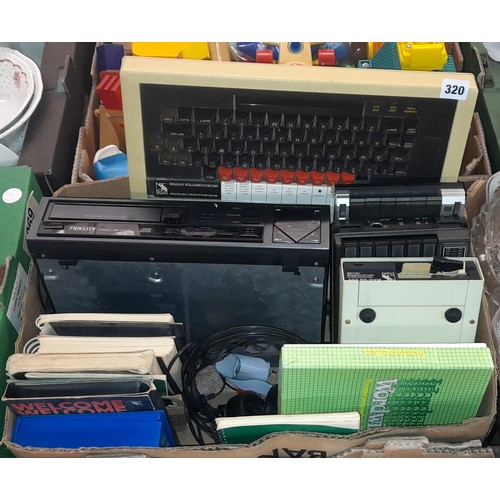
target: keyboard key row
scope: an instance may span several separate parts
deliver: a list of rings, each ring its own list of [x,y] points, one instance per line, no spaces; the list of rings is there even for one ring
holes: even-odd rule
[[[161,127],[164,134],[180,135],[184,137],[199,136],[221,138],[227,137],[232,138],[244,138],[248,136],[270,140],[273,134],[288,135],[298,140],[305,140],[304,135],[308,133],[330,133],[330,137],[339,132],[381,132],[386,134],[395,135],[402,133],[408,135],[415,135],[418,128],[418,120],[397,118],[359,117],[346,117],[314,116],[309,119],[305,120],[299,116],[292,120],[281,119],[265,121],[260,125],[251,124],[242,122],[228,123],[216,123],[209,121],[189,121],[185,122],[177,121],[162,121]]]

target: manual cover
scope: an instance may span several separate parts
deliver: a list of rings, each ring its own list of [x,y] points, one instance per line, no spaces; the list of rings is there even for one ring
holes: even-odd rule
[[[437,424],[460,424],[465,419],[475,417],[493,373],[494,363],[489,349],[485,343],[466,344],[343,345],[337,344],[313,345],[283,345],[280,356],[279,383],[279,413],[287,414],[359,411],[361,416],[360,430],[392,426],[421,426]]]
[[[2,400],[16,415],[29,415],[101,413],[116,413],[157,410],[165,408],[161,395],[150,377],[136,377],[136,378],[113,380],[70,380],[64,381],[24,380],[8,381]]]

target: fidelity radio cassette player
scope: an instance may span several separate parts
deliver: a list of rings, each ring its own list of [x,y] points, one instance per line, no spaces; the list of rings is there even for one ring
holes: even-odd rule
[[[339,338],[340,343],[413,343],[474,342],[483,291],[484,279],[476,257],[460,258],[395,258],[341,259]]]
[[[92,199],[46,197],[41,200],[32,228],[27,237],[27,244],[56,312],[126,312],[147,313],[168,312],[185,325],[188,340],[203,337],[229,327],[260,324],[286,329],[312,342],[321,341],[324,333],[327,280],[330,256],[330,223],[329,206],[301,206],[191,201]]]

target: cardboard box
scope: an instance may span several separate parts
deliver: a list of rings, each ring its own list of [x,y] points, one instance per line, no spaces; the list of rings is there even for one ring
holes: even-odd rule
[[[3,442],[14,456],[24,458],[56,458],[64,458],[141,456],[157,458],[327,458],[349,456],[358,456],[378,450],[378,454],[384,456],[385,450],[390,451],[389,456],[422,456],[426,448],[441,449],[440,443],[449,450],[450,456],[463,454],[492,457],[492,450],[481,448],[486,439],[496,416],[497,382],[496,371],[489,385],[477,416],[456,425],[439,425],[419,427],[394,428],[390,427],[356,433],[348,436],[296,433],[275,433],[248,445],[193,445],[170,448],[82,448],[77,450],[22,447],[10,441],[16,416],[8,409],[3,434]],[[32,268],[23,313],[23,327],[16,345],[16,351],[20,352],[26,342],[37,334],[35,323],[36,317],[42,312],[43,308],[35,291],[37,277],[35,268]],[[490,347],[495,358],[487,303],[485,298],[479,320],[477,341],[486,342]],[[464,443],[475,442],[475,451],[464,451],[471,446]],[[433,455],[432,451],[424,454]]]
[[[485,48],[480,42],[465,42],[461,44],[464,58],[464,69],[469,72],[475,75],[478,86],[480,90],[476,109],[481,118],[484,129],[485,142],[487,146],[492,167],[493,173],[500,171],[500,62],[495,61],[489,57]]]
[[[82,125],[79,130],[70,183],[92,183],[95,179],[93,168],[93,159],[98,149],[111,145],[115,145],[126,154],[126,146],[123,119],[123,112],[119,110],[107,110],[101,103],[96,90],[100,80],[97,68],[97,58],[95,52],[89,72],[92,82],[89,98]],[[212,60],[231,60],[228,42],[209,42],[210,55]],[[132,55],[131,42],[114,42],[123,45],[125,55]],[[111,178],[110,182],[115,181]]]
[[[0,168],[0,231],[1,235],[0,240],[0,366],[4,367],[8,356],[14,352],[15,343],[22,324],[22,313],[23,301],[28,285],[28,274],[31,261],[25,245],[25,235],[41,195],[41,190],[29,167],[21,166],[6,168]],[[5,405],[0,402],[0,422],[4,422],[5,410]],[[0,380],[0,391],[5,390],[5,379],[3,376]],[[11,456],[2,446],[0,450],[0,456]]]
[[[49,195],[63,185],[70,182],[79,129],[82,123],[83,114],[87,105],[91,84],[90,69],[95,43],[65,42],[46,42],[40,67],[44,90],[39,104],[28,124],[18,164],[30,166],[44,194]]]
[[[492,175],[492,170],[486,145],[484,132],[479,113],[475,112],[473,117],[459,174],[458,181],[464,184],[465,189],[469,189],[476,180],[485,180]]]

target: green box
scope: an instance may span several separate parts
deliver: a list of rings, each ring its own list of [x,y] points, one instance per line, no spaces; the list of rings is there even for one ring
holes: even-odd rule
[[[25,166],[0,167],[0,320],[0,364],[2,371],[0,378],[0,392],[3,393],[6,384],[5,371],[6,360],[14,351],[14,347],[21,324],[21,311],[31,259],[26,247],[25,236],[41,196],[41,190],[30,168]],[[3,427],[5,412],[5,404],[0,401],[0,423]],[[0,457],[13,456],[1,445],[0,450]]]

